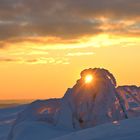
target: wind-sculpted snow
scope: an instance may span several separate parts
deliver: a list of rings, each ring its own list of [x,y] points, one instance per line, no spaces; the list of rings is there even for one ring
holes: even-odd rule
[[[23,122],[27,123],[25,122],[40,121],[45,121],[43,122],[54,124],[55,121],[54,116],[55,118],[55,114],[60,107],[60,100],[58,99],[51,99],[47,100],[39,100],[35,101],[28,105],[28,107],[23,111],[18,114],[17,117],[16,121],[14,123],[8,136],[8,140],[13,140],[18,127],[18,125],[22,124]]]
[[[117,87],[116,78],[107,70],[99,68],[90,69],[85,70],[81,72],[81,77],[72,88],[68,88],[63,98],[59,99],[38,100],[28,105],[25,110],[19,113],[11,129],[7,140],[19,140],[23,139],[24,140],[22,136],[24,131],[31,127],[31,129],[33,124],[37,124],[40,128],[40,122],[42,127],[43,122],[47,130],[49,126],[49,128],[54,129],[55,134],[57,133],[55,129],[60,128],[68,129],[70,131],[76,131],[80,129],[91,127],[104,123],[117,121],[131,117],[140,116],[140,88],[135,86],[123,86]],[[93,76],[93,80],[89,83],[85,83],[85,77],[89,74]],[[49,134],[47,135],[50,137],[56,137]],[[38,131],[38,127],[34,130],[34,131]],[[30,140],[32,134],[28,134],[30,135],[29,140]],[[28,140],[28,137],[26,137],[25,140]],[[31,125],[28,126],[28,124],[32,124]]]
[[[28,105],[19,105],[19,106],[7,108],[1,108],[0,111],[0,140],[6,140],[6,138],[8,134],[10,131],[10,129],[17,117],[17,113],[18,114],[23,111],[26,107]]]

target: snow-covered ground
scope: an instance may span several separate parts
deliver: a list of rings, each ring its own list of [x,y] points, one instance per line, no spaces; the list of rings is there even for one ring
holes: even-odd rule
[[[96,126],[96,127],[89,128],[80,130],[72,130],[61,127],[58,127],[50,125],[44,122],[29,121],[23,122],[16,126],[17,127],[15,130],[13,140],[106,140],[104,139],[111,140],[140,140],[140,117],[135,117],[137,118],[133,118],[124,120],[117,122],[108,123]],[[6,140],[6,139],[11,128],[13,117],[14,119],[13,114],[14,114],[22,110],[24,107],[18,107],[14,108],[6,109],[2,109],[1,108],[0,113],[2,119],[0,125],[0,140]],[[11,120],[10,117],[6,117],[8,115],[12,116]],[[5,116],[5,120],[3,117]]]
[[[80,131],[74,132],[64,136],[53,139],[54,140],[140,140],[140,117],[139,117],[137,118],[136,118],[125,120],[119,122],[109,123],[97,126],[92,128],[88,128]]]
[[[5,140],[8,135],[8,133],[9,133],[14,121],[16,120],[17,116],[18,113],[23,111],[25,109],[27,105],[21,105],[17,107],[6,108],[0,109],[0,140]]]
[[[67,129],[65,129],[61,127],[57,127],[53,126],[41,121],[31,121],[31,120],[29,121],[21,122],[21,123],[17,125],[15,130],[14,135],[12,139],[15,140],[46,140],[57,137],[67,134],[71,132],[73,132],[73,130]],[[18,107],[8,108],[0,109],[0,140],[7,140],[8,138],[8,136],[11,130],[15,120],[17,119],[17,115],[25,109],[27,105],[23,105]]]

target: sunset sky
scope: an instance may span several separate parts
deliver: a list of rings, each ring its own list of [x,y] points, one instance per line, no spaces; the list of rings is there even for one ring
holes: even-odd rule
[[[140,0],[0,0],[0,81],[0,99],[37,99],[58,97],[62,97],[68,87],[72,87],[80,76],[81,71],[86,68],[103,67],[113,73],[116,78],[118,85],[135,84],[140,86]]]

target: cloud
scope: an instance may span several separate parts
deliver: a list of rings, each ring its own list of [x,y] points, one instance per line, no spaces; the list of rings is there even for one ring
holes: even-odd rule
[[[0,57],[0,62],[18,62],[20,60],[11,58]]]
[[[61,57],[39,57],[41,58],[31,59],[26,59],[20,62],[20,63],[31,64],[49,64],[53,65],[60,64],[69,64],[69,60],[67,58]]]
[[[18,58],[19,57],[15,58],[11,58],[1,57],[0,60],[0,62],[7,62],[12,63],[27,64],[31,64],[29,65],[36,64],[49,64],[53,65],[60,64],[64,65],[63,64],[65,65],[70,63],[68,58],[60,57],[44,57],[30,58],[26,58],[22,57]]]
[[[86,35],[95,35],[106,32],[116,33],[119,28],[120,33],[124,33],[135,34],[140,35],[140,24],[139,26],[140,16],[139,18],[140,9],[139,0],[98,0],[60,0],[62,1],[54,0],[4,0],[0,2],[0,41],[3,41],[15,38],[18,40],[21,38],[27,38],[32,37],[37,38],[41,36],[46,37],[50,36],[55,37],[59,37],[63,39],[63,40],[67,39],[71,39],[79,37]],[[121,27],[120,21],[124,21],[127,20],[134,21],[136,22],[132,26],[124,24],[125,26]],[[104,30],[103,25],[104,27],[105,21],[108,26],[108,30]],[[101,20],[103,17],[110,20],[106,21]],[[137,31],[134,26],[137,24]],[[34,41],[31,38],[30,41]],[[114,25],[119,25],[119,27]],[[109,26],[112,26],[111,29]]]
[[[103,17],[120,18],[139,18],[140,8],[139,0],[104,0],[106,1],[100,0],[76,0],[78,1],[71,0],[73,1],[67,0],[70,3],[67,6],[68,10],[75,14],[87,17]]]
[[[69,53],[65,56],[85,56],[94,55],[96,53],[92,52],[72,52],[74,53]]]

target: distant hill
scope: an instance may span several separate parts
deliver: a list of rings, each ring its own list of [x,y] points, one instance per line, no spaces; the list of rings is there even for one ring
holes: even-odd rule
[[[18,106],[18,105],[30,103],[34,100],[32,99],[29,100],[25,99],[27,100],[24,99],[22,100],[0,100],[0,108],[14,107]]]

